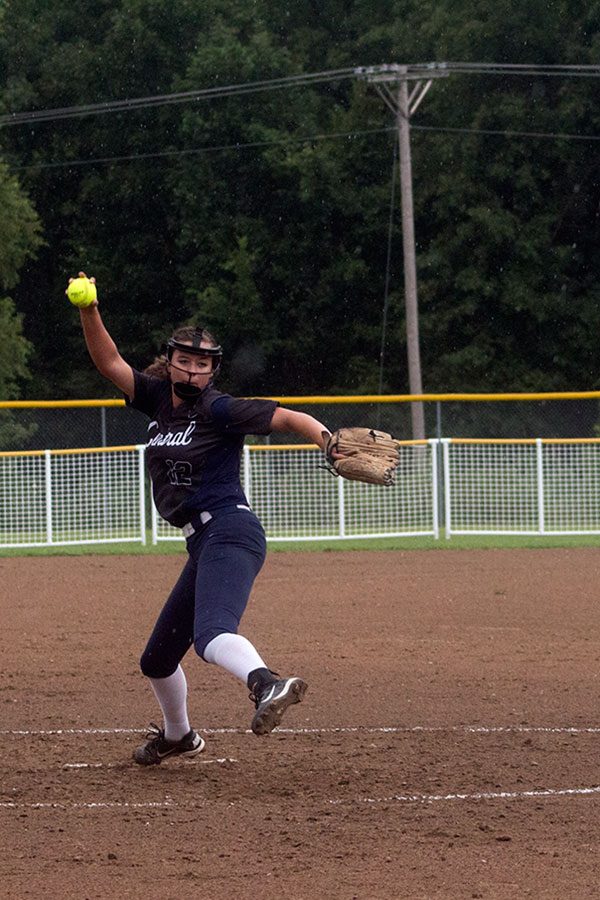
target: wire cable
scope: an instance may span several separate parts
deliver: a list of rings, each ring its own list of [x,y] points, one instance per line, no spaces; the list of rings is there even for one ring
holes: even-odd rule
[[[5,125],[31,124],[42,122],[82,117],[87,115],[129,111],[151,107],[158,107],[166,105],[260,92],[267,90],[297,87],[340,80],[345,78],[354,77],[354,69],[340,69],[324,72],[284,77],[268,80],[241,83],[177,93],[103,102],[101,103],[20,113],[8,113],[0,116],[0,126]]]
[[[452,134],[476,134],[507,137],[508,138],[527,138],[599,141],[600,136],[592,135],[581,135],[569,133],[551,132],[542,132],[506,130],[482,129],[457,128],[449,127],[435,126],[415,125],[411,123],[411,129],[421,131],[442,132]]]
[[[83,117],[88,115],[130,111],[134,110],[259,92],[276,89],[284,89],[347,79],[362,79],[383,76],[391,80],[408,75],[412,78],[451,74],[502,74],[516,76],[559,76],[565,78],[580,77],[600,77],[600,65],[554,65],[434,62],[401,66],[395,64],[378,66],[348,68],[301,74],[251,82],[238,83],[190,91],[103,102],[99,103],[27,112],[17,112],[0,115],[0,126],[31,124]]]
[[[465,74],[491,74],[522,75],[544,77],[600,77],[600,66],[593,64],[562,64],[552,65],[530,64],[464,63],[446,63],[442,64],[448,71]]]
[[[279,140],[259,141],[202,147],[105,157],[97,157],[67,161],[32,164],[20,166],[10,166],[11,171],[21,171],[72,168],[133,161],[207,154],[221,152],[234,151],[297,143],[307,143],[328,140],[345,139],[369,135],[385,134],[395,130],[395,125],[376,129],[355,130],[348,132],[336,132],[298,137],[289,136]],[[600,135],[581,135],[566,133],[527,132],[506,130],[456,128],[450,127],[417,125],[411,123],[411,130],[432,133],[464,135],[486,135],[511,138],[522,138],[589,141],[600,141]]]
[[[375,129],[358,130],[347,132],[337,132],[299,137],[290,136],[277,140],[258,141],[193,148],[117,156],[74,160],[62,162],[33,164],[25,166],[11,166],[11,171],[20,171],[36,169],[61,168],[77,167],[90,165],[170,157],[178,157],[188,155],[197,155],[236,150],[241,150],[298,143],[307,143],[332,139],[351,138],[359,136],[386,133],[395,130],[392,126]]]

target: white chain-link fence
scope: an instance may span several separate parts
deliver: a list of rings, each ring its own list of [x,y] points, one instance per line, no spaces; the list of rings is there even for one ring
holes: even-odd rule
[[[401,447],[395,485],[387,487],[360,484],[333,477],[323,468],[323,457],[316,447],[305,445],[254,445],[244,447],[242,474],[245,490],[270,540],[289,541],[385,537],[496,534],[534,535],[600,534],[600,439],[494,440],[458,439],[405,442]],[[146,499],[150,490],[144,471],[144,446],[0,453],[0,548],[119,542],[145,542],[149,529],[152,542],[182,540],[182,532],[169,526]]]
[[[246,495],[262,523],[268,538],[284,541],[291,541],[429,535],[438,536],[438,441],[407,442],[401,447],[396,483],[389,488],[347,481],[329,474],[325,469],[322,453],[314,445],[256,445],[244,447],[242,477]],[[152,507],[152,541],[181,539],[181,533],[163,521]]]
[[[116,542],[146,542],[146,511],[143,457],[144,446],[84,450],[54,450],[0,453],[0,547],[44,546]]]
[[[600,439],[562,440],[506,440],[488,441],[443,439],[444,520],[446,537],[456,534],[525,534],[555,535],[600,533]]]

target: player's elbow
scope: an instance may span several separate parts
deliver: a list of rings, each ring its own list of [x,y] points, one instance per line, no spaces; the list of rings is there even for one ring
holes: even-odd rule
[[[273,431],[278,431],[296,434],[303,438],[320,446],[323,446],[322,432],[327,430],[318,421],[308,414],[280,407],[276,410],[271,423],[271,427]]]
[[[125,394],[132,396],[134,389],[134,378],[131,366],[127,363],[119,356],[117,360],[96,362],[96,367],[101,375],[110,381]]]

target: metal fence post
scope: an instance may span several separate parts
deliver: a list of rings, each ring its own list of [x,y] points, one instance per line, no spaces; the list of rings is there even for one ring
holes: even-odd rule
[[[450,486],[450,468],[449,451],[450,439],[445,437],[442,441],[443,458],[444,488],[445,512],[445,533],[446,539],[450,539],[452,526],[451,517]]]
[[[145,445],[137,445],[138,461],[138,479],[139,501],[139,519],[141,542],[145,545],[147,540],[146,533],[146,516],[145,493],[146,488],[145,477],[144,459]]]
[[[158,543],[158,515],[154,501],[151,504],[151,524],[152,544],[155,545]]]
[[[103,405],[100,409],[101,431],[101,445],[103,448],[107,446],[106,418],[106,409]],[[105,490],[102,494],[103,510],[103,519],[102,526],[105,533],[107,532],[109,519],[108,504],[108,497]],[[102,481],[105,485],[107,481],[107,459],[106,454],[101,454],[102,477]]]
[[[536,441],[536,462],[537,484],[538,510],[538,530],[540,534],[545,534],[545,516],[544,507],[545,503],[544,492],[543,461],[543,454],[542,441],[539,437]]]
[[[436,403],[436,439],[441,442],[443,433],[442,428],[442,403],[438,400]],[[438,523],[444,523],[445,519],[444,500],[444,494],[443,490],[438,490]],[[437,472],[439,483],[443,487],[444,482],[443,463],[443,454],[436,452],[437,464],[438,467]],[[438,448],[441,447],[441,443],[438,443]]]
[[[344,537],[346,533],[345,522],[345,503],[344,480],[342,477],[338,477],[338,505],[339,527],[339,536]]]
[[[52,487],[51,462],[51,450],[44,450],[45,470],[45,494],[46,502],[45,506],[46,518],[46,539],[48,544],[53,544],[53,538],[52,508],[53,504]]]
[[[438,504],[439,500],[438,459],[438,453],[439,439],[429,439],[429,443],[431,450],[432,499],[433,531],[434,537],[437,541],[439,538],[439,509]]]
[[[243,450],[244,468],[244,492],[250,506],[252,506],[251,489],[252,482],[251,471],[251,464],[250,449],[248,445],[244,444]]]

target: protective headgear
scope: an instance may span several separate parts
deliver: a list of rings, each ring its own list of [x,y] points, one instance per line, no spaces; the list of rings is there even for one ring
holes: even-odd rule
[[[172,338],[168,340],[166,346],[167,358],[170,363],[175,349],[186,353],[213,358],[213,368],[212,373],[213,377],[219,371],[222,354],[222,349],[221,345],[206,347],[201,345],[205,333],[203,327],[197,326],[191,338],[191,345]],[[185,373],[189,376],[187,382],[173,382],[173,389],[176,396],[184,400],[196,399],[202,392],[202,388],[190,382],[194,373]],[[179,373],[185,370],[178,369]]]

